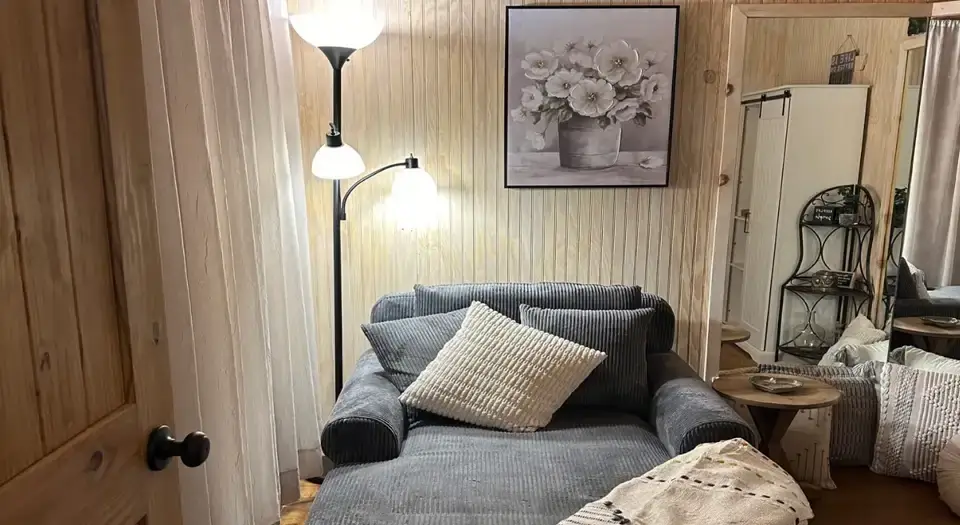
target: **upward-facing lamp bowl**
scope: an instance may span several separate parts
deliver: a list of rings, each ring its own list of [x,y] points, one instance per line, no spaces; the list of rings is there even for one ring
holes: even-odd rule
[[[372,43],[379,35],[383,28],[383,23],[370,12],[353,2],[339,1],[322,11],[292,15],[289,21],[299,36],[315,47],[321,48],[330,47],[358,50]]]

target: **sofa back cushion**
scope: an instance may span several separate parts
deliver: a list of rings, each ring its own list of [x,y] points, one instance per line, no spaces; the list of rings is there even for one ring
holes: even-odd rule
[[[607,358],[600,364],[565,402],[564,406],[601,407],[616,408],[630,413],[646,414],[649,392],[645,349],[647,332],[654,313],[652,308],[629,310],[602,310],[546,309],[533,307],[523,304],[520,309],[522,324],[534,328],[607,354]]]
[[[466,317],[467,309],[460,309],[452,312],[365,324],[361,327],[384,370],[385,377],[401,392],[405,391],[418,377],[448,341],[454,337]]]
[[[641,288],[637,286],[614,285],[610,286],[588,284],[547,282],[549,283],[480,283],[441,285],[416,285],[414,289],[416,297],[416,310],[418,315],[436,314],[469,307],[472,301],[479,301],[519,323],[521,304],[544,308],[574,308],[588,310],[606,309],[611,310],[639,308]]]
[[[654,312],[647,337],[646,353],[662,353],[672,351],[675,326],[674,314],[668,303],[658,296],[642,292],[639,286],[615,285],[604,285],[548,282],[544,283],[494,283],[415,286],[416,314],[423,315],[447,312],[469,307],[472,301],[480,301],[516,321],[520,321],[520,303],[541,308],[593,310],[630,310],[642,308],[653,308]]]
[[[404,319],[417,316],[415,305],[416,304],[415,295],[413,291],[403,292],[387,294],[381,297],[374,305],[371,311],[370,318],[371,322],[374,323]]]

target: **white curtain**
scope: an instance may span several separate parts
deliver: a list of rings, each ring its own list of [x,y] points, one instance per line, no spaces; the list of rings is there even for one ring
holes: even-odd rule
[[[930,23],[922,88],[903,248],[903,257],[925,272],[927,285],[934,288],[960,284],[960,87],[960,20],[932,20]]]
[[[298,479],[322,475],[318,408],[332,402],[317,386],[317,338],[310,283],[303,173],[285,0],[138,0],[150,107],[150,134],[159,222],[167,325],[175,389],[176,429],[179,436],[198,428],[209,434],[212,442],[211,456],[201,468],[180,470],[184,524],[265,525],[278,522],[280,505],[299,498]]]

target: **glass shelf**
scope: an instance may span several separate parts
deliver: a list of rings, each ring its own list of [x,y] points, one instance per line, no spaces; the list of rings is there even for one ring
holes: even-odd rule
[[[829,346],[813,347],[800,347],[787,345],[779,347],[780,352],[784,353],[806,360],[818,362],[830,348]]]
[[[801,226],[816,227],[822,227],[839,228],[848,229],[871,228],[874,226],[869,223],[860,223],[849,225],[844,225],[836,223],[826,223],[807,220],[802,220],[800,223]]]
[[[851,297],[866,298],[873,295],[866,291],[854,288],[819,288],[811,285],[797,284],[789,284],[784,286],[785,289],[793,292],[817,295],[844,296]]]

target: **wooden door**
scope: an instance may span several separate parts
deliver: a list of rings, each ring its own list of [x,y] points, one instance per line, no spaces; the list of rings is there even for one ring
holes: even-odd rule
[[[3,0],[0,7],[0,325],[0,524],[177,524],[181,522],[176,467],[153,473],[146,465],[145,448],[150,429],[173,421],[169,360],[164,339],[160,271],[136,0]]]
[[[749,234],[745,238],[742,304],[742,324],[752,333],[748,344],[758,351],[774,351],[764,346],[767,336],[767,317],[769,312],[773,269],[786,137],[787,131],[787,115],[782,109],[784,101],[763,102],[757,123],[755,149],[753,156],[751,179]]]

